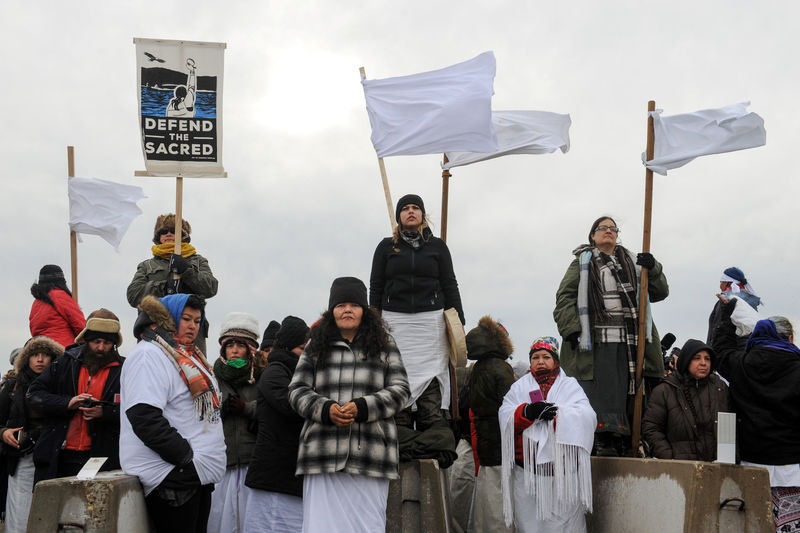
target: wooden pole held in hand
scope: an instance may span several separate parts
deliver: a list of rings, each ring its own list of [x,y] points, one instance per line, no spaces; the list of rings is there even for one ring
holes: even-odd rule
[[[182,242],[182,207],[183,185],[183,176],[176,176],[176,197],[175,220],[175,228],[174,233],[175,237],[174,248],[174,254],[179,255],[181,254]],[[175,280],[180,279],[180,274],[174,272],[171,277]]]
[[[378,161],[387,207],[391,226],[393,231],[397,223],[395,219],[393,206],[389,187],[387,175],[383,159],[382,157],[378,157]],[[362,81],[366,79],[365,68],[360,66],[359,70]]]
[[[648,285],[648,269],[642,267],[641,271],[640,292],[639,297],[638,336],[635,383],[634,419],[632,423],[632,445],[635,456],[638,452],[641,431],[642,407],[644,389],[643,370],[645,350],[647,341],[646,336]],[[653,187],[653,173],[651,169],[646,169],[644,217],[642,253],[650,253]],[[648,161],[654,159],[654,122],[649,112],[655,111],[655,101],[648,101],[648,108],[646,157]]]
[[[449,204],[449,179],[452,175],[447,168],[442,171],[442,190],[441,235],[441,239],[446,242],[447,234],[448,206]],[[449,161],[446,155],[443,154],[443,164],[447,164]]]
[[[78,273],[77,250],[77,235],[75,231],[70,230],[70,253],[71,275],[72,296],[76,303],[78,302]],[[68,158],[68,179],[75,177],[74,150],[74,146],[67,146]]]

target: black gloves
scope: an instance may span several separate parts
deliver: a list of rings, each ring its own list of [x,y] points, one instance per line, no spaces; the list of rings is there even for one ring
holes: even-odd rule
[[[189,267],[189,261],[185,258],[180,255],[176,254],[171,254],[169,268],[170,272],[173,272],[179,274],[183,274]]]
[[[736,306],[736,299],[730,299],[726,301],[720,301],[720,312],[719,316],[720,318],[720,322],[729,322],[732,314]]]
[[[578,346],[579,342],[579,340],[580,332],[575,332],[571,334],[564,338],[564,341],[570,343],[571,346],[573,350],[576,350]]]
[[[525,406],[522,413],[525,418],[529,420],[534,421],[538,419],[548,421],[556,417],[558,407],[551,403],[541,401],[534,403],[530,403]]]
[[[245,403],[237,393],[231,393],[228,398],[229,412],[232,414],[243,414],[245,407]]]
[[[638,253],[637,256],[636,264],[641,266],[649,270],[653,269],[656,263],[655,259],[653,255],[649,253]]]

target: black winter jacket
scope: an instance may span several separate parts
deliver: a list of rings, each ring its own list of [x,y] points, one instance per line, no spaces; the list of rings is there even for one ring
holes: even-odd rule
[[[455,308],[463,325],[465,321],[458,286],[449,250],[445,242],[431,234],[430,229],[424,228],[422,246],[416,250],[401,238],[396,246],[391,237],[383,239],[375,250],[370,278],[370,305],[380,310],[409,313]]]
[[[19,450],[3,442],[2,447],[8,474],[14,476],[20,458],[32,452],[33,443],[38,440],[42,422],[41,414],[30,408],[26,399],[26,394],[30,383],[37,375],[26,368],[23,375],[7,378],[0,387],[0,436],[8,428],[24,427],[21,434],[25,435],[21,440]]]
[[[299,359],[297,355],[281,348],[275,348],[269,354],[268,363],[257,383],[258,392],[257,401],[258,435],[247,473],[245,483],[250,488],[287,494],[302,497],[303,477],[295,475],[300,435],[305,420],[294,411],[288,402],[288,387]]]
[[[57,476],[59,455],[66,438],[69,425],[77,410],[67,408],[72,397],[79,395],[78,384],[82,361],[81,351],[84,345],[80,344],[71,347],[60,357],[53,362],[29,387],[27,397],[31,408],[40,409],[45,418],[39,439],[34,446],[35,482],[46,479],[51,479]],[[89,431],[92,441],[91,455],[109,457],[101,470],[111,470],[120,469],[119,458],[120,415],[118,397],[120,390],[120,376],[124,358],[120,358],[120,364],[110,368],[100,401],[116,404],[104,406],[102,417],[89,422]]]
[[[730,321],[728,312],[716,329],[713,347],[719,359],[718,372],[729,381],[731,397],[737,414],[737,437],[741,460],[750,462],[769,465],[783,465],[800,463],[800,356],[790,351],[756,346],[747,351],[738,349],[735,327]]]

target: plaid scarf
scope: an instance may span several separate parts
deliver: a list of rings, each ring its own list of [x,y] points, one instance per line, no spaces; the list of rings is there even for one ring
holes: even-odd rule
[[[593,300],[591,295],[600,293],[600,309],[594,308],[593,312],[598,316],[606,313],[602,300],[602,288],[599,273],[600,269],[604,266],[610,270],[617,284],[617,288],[623,310],[623,318],[628,357],[629,383],[628,394],[635,394],[635,382],[636,360],[638,340],[638,319],[637,278],[634,264],[626,250],[618,246],[613,253],[617,260],[595,248],[593,252],[593,258],[596,268],[591,269],[592,275],[592,280],[590,292],[590,304]]]
[[[534,374],[534,377],[538,384],[542,392],[544,399],[546,400],[549,391],[558,376],[560,372],[560,367],[557,362],[553,369],[540,372]]]
[[[178,371],[191,394],[194,402],[197,420],[212,423],[218,422],[220,418],[220,402],[211,378],[199,369],[197,364],[190,354],[194,354],[210,373],[211,370],[202,353],[192,345],[183,345],[179,343],[174,347],[158,335],[154,335],[156,342]]]

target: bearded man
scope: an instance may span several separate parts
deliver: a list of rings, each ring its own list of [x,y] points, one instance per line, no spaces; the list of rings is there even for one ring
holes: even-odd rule
[[[36,410],[45,418],[40,436],[35,444],[33,456],[35,468],[34,483],[42,480],[76,475],[90,457],[108,457],[101,470],[119,469],[119,440],[120,428],[119,411],[120,375],[124,358],[120,356],[117,349],[122,343],[119,318],[109,310],[102,308],[89,314],[86,326],[75,339],[75,344],[49,366],[29,387],[27,396],[32,410]]]

